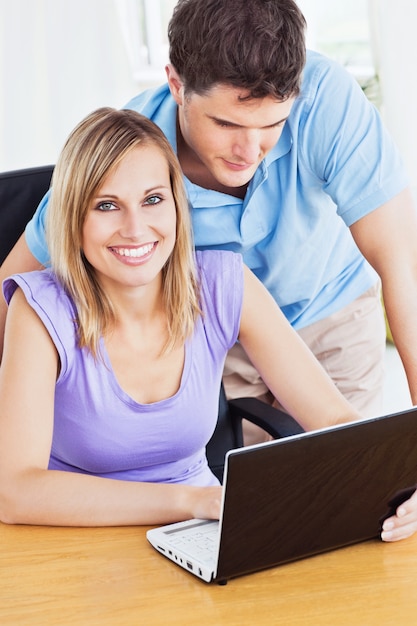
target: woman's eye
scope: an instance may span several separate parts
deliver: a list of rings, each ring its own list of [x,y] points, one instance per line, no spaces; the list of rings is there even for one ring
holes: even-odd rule
[[[98,210],[103,211],[111,211],[116,209],[116,206],[111,202],[101,202],[97,207]]]
[[[163,199],[159,196],[155,195],[149,197],[145,200],[145,204],[152,205],[154,205],[159,204],[162,200]]]

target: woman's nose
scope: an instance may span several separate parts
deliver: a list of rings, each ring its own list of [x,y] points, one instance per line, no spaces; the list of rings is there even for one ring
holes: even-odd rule
[[[146,223],[143,216],[141,211],[135,207],[135,209],[130,209],[127,211],[123,212],[120,228],[120,232],[123,237],[132,239],[136,239],[142,235],[146,229]]]

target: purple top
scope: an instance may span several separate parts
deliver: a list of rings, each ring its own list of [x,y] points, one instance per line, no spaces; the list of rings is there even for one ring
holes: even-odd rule
[[[185,345],[185,361],[180,388],[173,397],[150,404],[139,404],[120,387],[116,379],[103,342],[100,346],[103,358],[95,361],[90,352],[76,346],[75,306],[50,270],[37,271],[13,276],[4,281],[3,289],[8,303],[17,286],[21,287],[28,302],[44,323],[58,351],[62,369],[56,382],[54,428],[49,468],[83,473],[121,480],[190,484],[202,486],[218,484],[208,467],[204,449],[215,428],[218,411],[219,390],[226,353],[238,337],[243,294],[243,267],[240,255],[224,251],[196,252],[201,284],[201,304],[204,315],[197,321],[194,333]]]

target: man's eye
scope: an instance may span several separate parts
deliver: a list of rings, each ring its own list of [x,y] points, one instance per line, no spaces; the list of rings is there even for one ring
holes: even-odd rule
[[[115,205],[111,202],[101,202],[97,207],[98,210],[103,211],[111,211],[116,209]]]
[[[155,205],[160,203],[162,200],[162,198],[161,197],[157,195],[154,195],[149,197],[145,200],[145,204],[151,205]]]

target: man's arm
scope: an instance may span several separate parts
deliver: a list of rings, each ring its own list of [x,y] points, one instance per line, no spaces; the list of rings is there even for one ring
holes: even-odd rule
[[[3,280],[12,274],[40,269],[43,267],[31,253],[26,243],[24,234],[23,233],[0,267],[0,286]],[[7,310],[7,305],[1,292],[0,301],[0,362],[2,357],[3,349],[5,322]]]
[[[383,296],[388,320],[395,344],[402,360],[407,377],[413,404],[417,404],[417,214],[410,190],[406,189],[392,199],[351,226],[351,232],[361,252],[378,273],[382,282]]]

